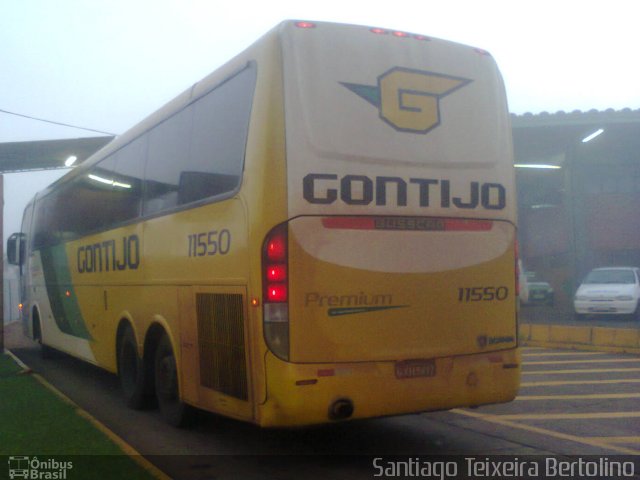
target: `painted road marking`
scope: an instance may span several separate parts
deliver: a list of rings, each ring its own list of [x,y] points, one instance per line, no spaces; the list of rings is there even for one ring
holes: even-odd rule
[[[605,352],[580,352],[554,351],[542,348],[528,349],[523,349],[523,367],[530,365],[586,365],[586,369],[542,370],[522,371],[522,377],[532,380],[541,375],[548,376],[540,381],[521,382],[521,387],[554,387],[570,385],[611,385],[612,391],[617,384],[640,384],[640,378],[613,378],[589,380],[581,374],[599,374],[632,373],[640,372],[640,368],[632,367],[618,367],[619,364],[640,362],[640,358],[622,357],[617,359],[607,358],[598,359],[593,356],[612,354]],[[628,419],[640,417],[640,411],[580,413],[575,404],[568,404],[569,413],[484,414],[474,411],[455,409],[451,412],[511,428],[535,433],[554,438],[610,450],[622,454],[640,455],[640,449],[634,447],[640,443],[640,436],[591,437],[575,435],[528,424],[527,420],[555,421],[564,420],[596,420],[605,422],[610,419]],[[574,400],[636,399],[640,397],[640,393],[612,393],[596,394],[520,395],[515,399],[519,401]],[[572,380],[550,380],[552,375],[565,374]],[[617,364],[607,368],[592,368],[594,363],[602,364]],[[555,357],[560,360],[548,360]]]
[[[552,353],[545,352],[541,353],[523,353],[522,356],[525,357],[540,357],[542,356],[547,357],[552,356],[554,357],[559,356],[584,356],[605,355],[609,353],[605,352],[564,352]]]
[[[531,414],[517,414],[493,415],[496,417],[507,420],[564,420],[587,419],[603,419],[626,418],[636,418],[640,417],[640,411],[630,411],[626,412],[606,412],[584,413],[553,413]]]
[[[521,382],[520,386],[523,387],[556,386],[575,385],[588,385],[607,384],[630,383],[640,383],[640,379],[632,378],[631,379],[599,380],[578,380],[554,381],[532,382]]]
[[[583,437],[559,432],[535,426],[517,423],[504,418],[505,416],[488,415],[470,411],[458,409],[455,409],[450,412],[486,421],[492,423],[512,428],[540,434],[551,437],[563,440],[567,440],[599,448],[604,448],[615,451],[622,454],[627,454],[636,455],[640,454],[640,450],[623,447],[608,443],[597,438],[591,437]]]
[[[522,375],[551,375],[556,374],[593,373],[634,372],[640,372],[640,368],[611,368],[609,369],[584,369],[562,370],[551,370],[529,371],[522,371]]]
[[[526,362],[527,365],[548,365],[571,364],[578,364],[601,363],[640,363],[640,358],[622,358],[620,359],[615,359],[581,360],[560,360],[538,361]]]
[[[586,437],[609,443],[640,443],[640,436],[619,436],[615,437]]]
[[[617,399],[640,398],[640,393],[610,393],[608,394],[571,394],[561,395],[563,394],[555,395],[529,395],[519,396],[514,400],[525,401],[554,400],[563,400],[586,399]]]

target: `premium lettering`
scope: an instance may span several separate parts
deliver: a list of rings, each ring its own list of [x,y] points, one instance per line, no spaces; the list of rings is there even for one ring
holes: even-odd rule
[[[368,294],[361,292],[356,294],[338,295],[328,295],[317,292],[309,292],[305,294],[305,307],[311,306],[320,307],[328,306],[329,307],[338,307],[391,305],[393,302],[393,298],[391,294]]]

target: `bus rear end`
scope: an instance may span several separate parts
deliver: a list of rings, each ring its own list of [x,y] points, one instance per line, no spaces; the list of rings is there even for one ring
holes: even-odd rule
[[[503,83],[492,56],[481,50],[419,35],[376,28],[290,21],[281,27],[284,70],[288,220],[275,227],[265,239],[263,250],[263,328],[269,351],[266,358],[267,398],[260,411],[262,425],[296,425],[471,406],[510,401],[516,396],[519,380],[516,321],[516,208],[510,127]]]

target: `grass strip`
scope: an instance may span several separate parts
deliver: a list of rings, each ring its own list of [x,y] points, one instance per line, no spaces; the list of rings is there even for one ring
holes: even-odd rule
[[[139,465],[108,437],[97,429],[86,419],[79,415],[77,407],[62,400],[14,362],[9,356],[3,353],[0,358],[0,456],[37,458],[39,462],[45,462],[50,458],[58,462],[71,461],[74,467],[68,471],[67,478],[134,479],[150,479],[154,477]],[[0,477],[6,472],[0,467]]]

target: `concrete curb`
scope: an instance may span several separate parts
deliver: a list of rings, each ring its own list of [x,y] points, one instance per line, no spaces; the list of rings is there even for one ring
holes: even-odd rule
[[[168,476],[145,458],[133,447],[85,410],[83,409],[67,396],[51,384],[40,375],[33,372],[30,375],[62,400],[73,407],[78,415],[90,422],[93,426],[104,434],[112,441],[119,446],[122,451],[153,476],[159,480],[172,480]],[[31,371],[31,369],[9,350],[5,348],[4,352],[10,356],[19,366],[25,370]]]
[[[583,350],[593,350],[619,353],[622,352],[640,354],[640,328],[635,329],[629,328],[616,328],[593,326],[572,326],[537,324],[519,324],[519,339],[521,345],[557,348],[567,348]]]

